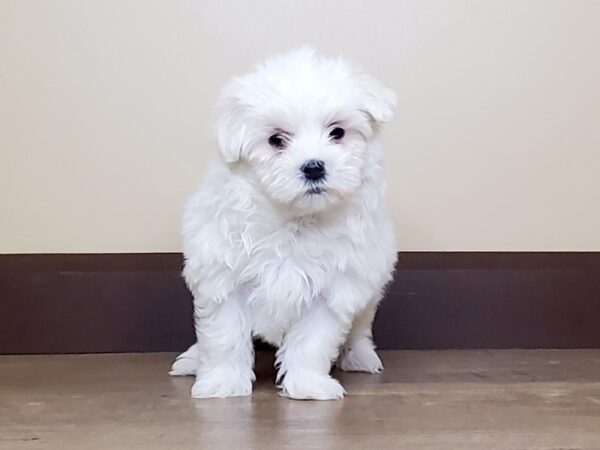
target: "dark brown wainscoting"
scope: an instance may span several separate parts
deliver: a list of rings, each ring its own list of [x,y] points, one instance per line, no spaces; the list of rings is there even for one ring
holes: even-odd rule
[[[493,348],[583,348],[600,347],[600,252],[571,253],[469,252],[432,253],[428,252],[402,252],[399,257],[396,275],[381,306],[375,325],[375,339],[381,349]],[[180,276],[181,254],[34,254],[30,255],[0,255],[0,353],[67,353],[177,351],[186,348],[193,340],[191,299]]]

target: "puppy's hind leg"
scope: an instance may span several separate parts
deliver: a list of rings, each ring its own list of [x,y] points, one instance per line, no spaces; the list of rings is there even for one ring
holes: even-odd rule
[[[254,353],[251,335],[251,327],[244,303],[234,295],[220,303],[195,301],[195,323],[197,339],[197,357],[196,380],[192,388],[192,397],[199,398],[226,397],[250,395],[252,391],[252,383],[256,379],[253,371],[254,359]]]
[[[379,373],[383,371],[383,365],[375,350],[375,346],[372,337],[372,325],[380,297],[378,296],[368,304],[366,308],[355,317],[352,327],[344,344],[341,350],[337,365],[340,370],[373,373]]]

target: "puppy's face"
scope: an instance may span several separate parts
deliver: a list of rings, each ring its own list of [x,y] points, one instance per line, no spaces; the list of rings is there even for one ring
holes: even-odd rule
[[[218,106],[216,129],[221,152],[228,163],[243,165],[247,172],[273,202],[291,209],[298,214],[320,211],[346,200],[362,185],[365,172],[370,164],[379,163],[369,152],[369,143],[376,133],[378,124],[390,119],[395,101],[395,95],[370,78],[358,72],[343,60],[324,59],[317,57],[312,49],[302,48],[287,55],[275,58],[258,67],[255,72],[233,80],[223,91]]]

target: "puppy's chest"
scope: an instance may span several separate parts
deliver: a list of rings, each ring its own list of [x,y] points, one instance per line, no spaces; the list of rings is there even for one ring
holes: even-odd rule
[[[240,281],[249,286],[252,292],[250,301],[280,306],[287,304],[297,307],[308,304],[323,294],[332,276],[343,269],[347,264],[348,255],[355,251],[352,245],[343,239],[334,239],[317,229],[305,230],[290,226],[264,235],[251,250],[247,262],[240,275]]]

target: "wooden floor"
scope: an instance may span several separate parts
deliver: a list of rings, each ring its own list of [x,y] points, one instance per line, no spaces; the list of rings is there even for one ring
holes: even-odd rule
[[[387,370],[382,375],[338,374],[349,394],[343,401],[325,402],[294,401],[279,397],[273,385],[272,354],[260,354],[257,370],[259,379],[253,397],[222,400],[192,400],[189,395],[192,378],[171,378],[166,375],[172,354],[143,354],[64,356],[0,356],[0,450],[37,449],[109,449],[179,450],[194,449],[395,449],[491,450],[496,449],[600,449],[600,350],[542,350],[512,351],[413,351],[381,352]]]

